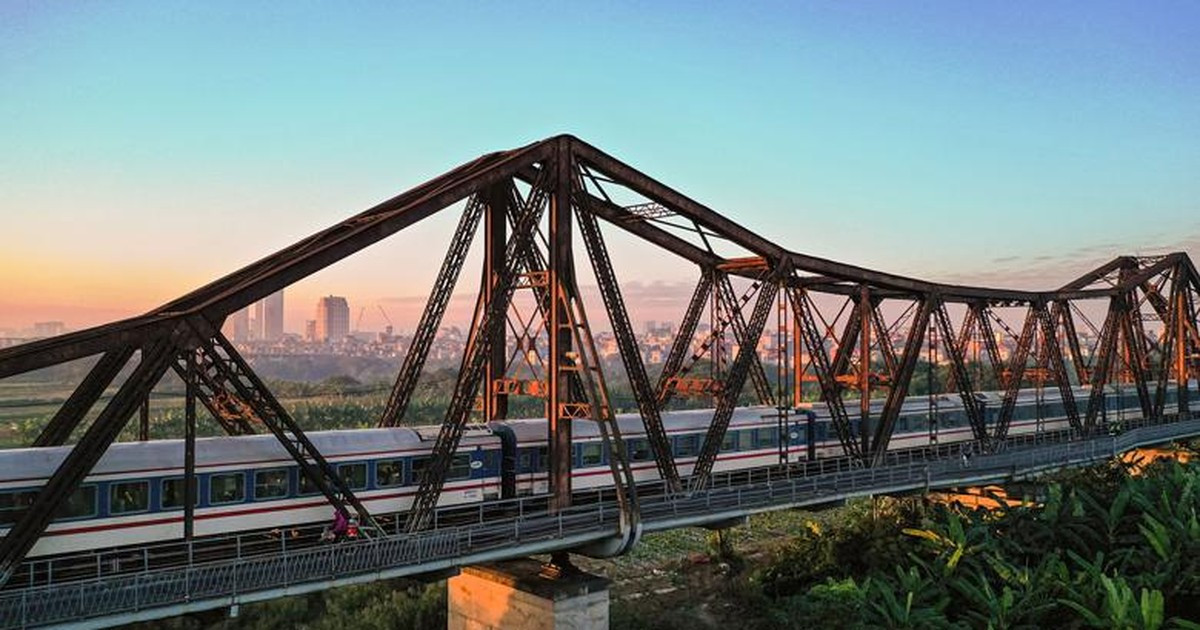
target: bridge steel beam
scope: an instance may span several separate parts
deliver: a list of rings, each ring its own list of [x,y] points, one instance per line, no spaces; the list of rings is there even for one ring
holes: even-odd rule
[[[228,435],[252,435],[256,433],[253,426],[263,423],[248,403],[239,396],[237,392],[212,363],[212,356],[205,353],[197,354],[196,361],[198,368],[194,376],[194,394]],[[186,378],[184,367],[174,362],[171,367],[182,378]]]
[[[716,295],[729,316],[728,323],[733,333],[735,341],[739,346],[749,344],[757,348],[758,338],[751,335],[742,312],[742,301],[737,298],[728,274],[717,270],[715,280]],[[756,351],[750,363],[750,377],[757,396],[761,404],[770,406],[774,405],[774,397],[765,370]]]
[[[222,380],[230,385],[298,465],[303,476],[316,486],[336,510],[348,518],[352,509],[364,525],[375,526],[373,518],[332,465],[328,462],[286,410],[221,332],[202,320],[192,319],[189,325],[198,342],[198,353],[204,357],[202,364],[211,365]]]
[[[60,464],[45,485],[40,489],[29,508],[25,510],[0,542],[0,586],[8,580],[60,510],[120,433],[141,402],[165,373],[173,356],[172,339],[164,337],[156,340],[143,352],[137,366]]]
[[[965,350],[974,318],[972,310],[967,312],[967,320],[960,331],[958,344],[954,341],[955,337],[949,315],[942,301],[932,298],[934,302],[933,307],[933,314],[937,328],[941,333],[943,339],[948,340],[945,344],[953,369],[952,380],[959,393],[971,427],[974,439],[982,443],[987,441],[988,436],[984,413],[979,400],[975,396],[975,389],[965,359]]]
[[[511,190],[511,181],[492,186],[487,192],[484,222],[484,256],[481,283],[481,309],[486,309],[498,299],[497,291],[500,275],[503,271],[508,221],[513,220],[519,204],[514,198],[515,191]],[[488,353],[482,387],[484,421],[502,420],[508,417],[508,393],[497,391],[496,382],[506,376],[507,338],[502,328],[500,334],[488,342]],[[472,333],[478,331],[477,326],[472,325]]]
[[[58,446],[66,443],[70,436],[133,355],[134,351],[132,345],[121,348],[107,351],[92,368],[35,439],[32,447]]]
[[[1076,432],[1082,433],[1083,427],[1080,420],[1077,406],[1062,353],[1062,345],[1056,334],[1057,328],[1045,302],[1038,302],[1033,306],[1040,324],[1042,335],[1042,349],[1045,354],[1059,392],[1069,424]]]
[[[452,238],[417,327],[411,344],[395,382],[378,425],[382,427],[396,427],[403,419],[433,342],[454,290],[484,210],[484,203],[477,194],[468,201]]]
[[[490,353],[490,344],[504,333],[505,318],[516,284],[517,253],[531,247],[549,195],[552,182],[545,169],[540,169],[542,177],[532,186],[516,225],[505,248],[502,267],[493,294],[494,300],[483,309],[477,324],[479,333],[471,336],[464,351],[456,384],[429,461],[421,475],[416,496],[406,524],[407,532],[419,531],[428,525],[470,413],[478,386]]]
[[[1027,360],[1035,338],[1038,322],[1037,308],[1032,305],[1028,309],[1024,324],[1015,349],[1010,359],[1008,370],[1007,381],[1001,409],[998,415],[993,437],[997,440],[1005,440],[1007,434],[1026,367]]]
[[[622,360],[634,394],[659,474],[672,491],[681,490],[681,482],[673,457],[670,439],[666,432],[657,403],[657,394],[650,382],[606,246],[597,220],[585,204],[577,204],[577,221],[586,247]],[[684,335],[682,330],[676,340],[677,346]]]
[[[883,463],[902,406],[908,390],[917,361],[921,353],[923,343],[938,296],[932,295],[921,298],[917,311],[908,333],[905,347],[900,359],[899,369],[891,385],[870,445],[871,449],[865,456],[870,464],[876,466]]]
[[[855,459],[861,459],[861,451],[857,442],[854,438],[839,384],[836,379],[837,374],[829,357],[824,344],[825,337],[817,325],[813,305],[804,289],[789,289],[788,294],[800,325],[799,343],[803,343],[808,354],[821,391],[821,398],[826,404],[830,414],[833,427],[845,454]]]
[[[1122,298],[1115,296],[1110,299],[1108,311],[1100,334],[1092,363],[1089,369],[1091,387],[1086,415],[1084,419],[1085,434],[1094,433],[1104,408],[1105,390],[1112,373],[1118,348],[1119,332],[1119,320],[1122,307]]]
[[[550,197],[549,218],[549,253],[548,278],[550,290],[555,294],[563,292],[565,300],[556,300],[550,305],[549,320],[548,381],[549,391],[547,408],[549,440],[549,472],[552,512],[568,508],[571,502],[572,436],[572,418],[564,409],[572,400],[569,376],[577,367],[573,358],[572,334],[566,300],[576,299],[572,253],[572,165],[567,143],[560,143],[554,159],[553,193]]]
[[[738,352],[727,374],[713,417],[691,475],[689,486],[692,490],[702,489],[707,485],[716,456],[719,451],[742,389],[751,369],[752,362],[757,355],[756,344],[744,343],[739,346]],[[746,339],[760,339],[772,309],[779,286],[777,275],[782,275],[778,269],[760,286],[756,302],[746,329]]]
[[[685,311],[683,319],[663,366],[658,383],[656,405],[661,410],[669,403],[674,393],[670,385],[672,379],[680,375],[686,355],[690,350],[698,324],[713,288],[714,270],[702,268],[702,272]]]

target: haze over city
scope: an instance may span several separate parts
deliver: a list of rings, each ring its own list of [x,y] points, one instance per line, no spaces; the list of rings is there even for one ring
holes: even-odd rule
[[[1085,14],[1067,7],[935,4],[881,12],[884,3],[786,5],[694,11],[678,3],[580,8],[523,3],[339,10],[311,5],[286,16],[237,2],[176,5],[84,4],[67,13],[35,2],[0,6],[0,85],[10,98],[0,99],[0,212],[7,244],[0,253],[0,329],[25,330],[38,321],[62,321],[72,330],[145,311],[484,152],[517,146],[560,132],[572,132],[797,251],[936,280],[1047,289],[1118,253],[1200,252],[1197,169],[1200,165],[1200,38],[1195,4],[1162,2],[1154,12],[1121,3],[1095,3]],[[401,329],[413,327],[455,219],[445,215],[290,288],[285,328],[301,335],[321,295],[345,295],[367,330],[383,330],[382,305]],[[656,313],[651,297],[677,305],[695,282],[692,267],[664,257],[638,285],[626,260],[646,255],[635,241],[614,237],[616,263],[642,319],[678,318],[677,307]],[[447,322],[468,320],[473,297],[465,292],[452,302]]]

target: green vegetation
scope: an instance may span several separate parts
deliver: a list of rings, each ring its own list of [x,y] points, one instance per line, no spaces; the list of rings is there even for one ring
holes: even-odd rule
[[[1200,467],[1171,462],[1153,465],[1143,476],[1125,475],[1114,465],[1070,476],[1072,484],[1050,483],[1041,505],[970,511],[938,504],[891,500],[853,505],[832,528],[812,524],[778,551],[772,560],[749,579],[741,593],[745,610],[763,610],[756,627],[797,628],[834,624],[839,627],[888,628],[1032,628],[1045,627],[1150,629],[1161,628],[1200,628],[1190,620],[1200,619]]]

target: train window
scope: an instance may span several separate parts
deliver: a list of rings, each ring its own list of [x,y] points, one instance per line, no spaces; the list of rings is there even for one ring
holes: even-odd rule
[[[778,445],[779,439],[778,430],[773,428],[755,429],[754,443],[756,448],[763,448],[774,447]]]
[[[38,494],[38,490],[26,490],[24,491],[6,492],[0,493],[0,524],[7,524],[14,523],[34,501]]]
[[[446,476],[446,480],[458,480],[470,478],[471,472],[471,459],[469,454],[454,455],[450,468],[447,472]]]
[[[133,482],[122,482],[109,484],[109,514],[121,514],[148,511],[149,507],[149,481],[135,481]]]
[[[411,461],[411,479],[410,483],[414,485],[419,484],[424,470],[428,465],[431,458],[428,456],[423,456],[421,457],[414,457]]]
[[[403,460],[391,460],[389,461],[381,461],[376,463],[376,474],[375,478],[377,487],[391,487],[403,485]]]
[[[518,454],[518,459],[517,470],[520,472],[531,472],[535,469],[534,464],[534,452],[530,450],[524,450]]]
[[[581,445],[581,466],[594,466],[599,465],[602,461],[602,447],[600,443],[595,442],[585,443]]]
[[[729,431],[727,430],[724,436],[720,450],[722,452],[730,452],[738,450],[738,437],[739,431]]]
[[[647,461],[651,459],[653,455],[647,439],[632,439],[627,442],[627,450],[630,461]]]
[[[361,490],[367,488],[367,465],[364,463],[338,464],[338,474],[346,485],[352,490]]]
[[[245,477],[243,473],[224,473],[211,475],[209,479],[209,503],[213,505],[242,502],[245,498]]]
[[[94,485],[82,486],[70,495],[65,503],[58,512],[58,518],[84,518],[94,516],[97,510],[96,505],[97,492]]]
[[[312,481],[302,470],[298,470],[298,495],[305,496],[319,494],[320,490],[319,486]]]
[[[688,457],[695,456],[699,451],[699,445],[700,435],[688,435],[677,437],[676,456],[681,457]]]
[[[161,509],[180,509],[184,507],[185,501],[184,477],[162,479],[160,488],[161,492]],[[192,482],[194,506],[199,504],[199,493],[197,490],[196,479],[193,477]]]
[[[274,469],[274,470],[255,471],[254,484],[254,500],[262,500],[286,497],[289,493],[289,477],[287,469]]]

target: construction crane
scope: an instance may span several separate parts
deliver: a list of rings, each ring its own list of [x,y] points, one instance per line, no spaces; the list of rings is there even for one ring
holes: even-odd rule
[[[383,342],[390,342],[394,337],[394,327],[393,323],[382,306],[383,305],[377,304],[377,308],[387,323],[385,330],[380,336],[380,340]]]
[[[360,311],[357,318],[353,332],[361,332],[361,324],[363,317],[365,313],[366,308],[365,306],[360,308]]]

